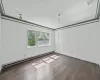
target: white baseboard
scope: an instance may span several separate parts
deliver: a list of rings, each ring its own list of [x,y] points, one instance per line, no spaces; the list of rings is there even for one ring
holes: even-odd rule
[[[88,60],[88,59],[84,59],[83,57],[78,56],[70,54],[67,53],[67,54],[66,53],[62,55],[65,55],[70,57],[76,58],[76,59],[82,60],[87,62],[94,63],[94,64],[97,64],[98,66],[100,66],[100,63],[97,62],[96,61]],[[57,52],[56,52],[57,53]],[[64,52],[63,52],[64,53]],[[59,53],[60,54],[60,53]]]

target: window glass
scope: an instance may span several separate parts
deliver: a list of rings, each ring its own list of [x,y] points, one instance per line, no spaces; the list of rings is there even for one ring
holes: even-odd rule
[[[28,46],[35,46],[36,44],[36,31],[32,30],[28,30]]]
[[[38,31],[37,34],[37,45],[45,45],[49,44],[50,40],[50,33],[42,32]]]
[[[28,30],[28,46],[42,46],[40,45],[44,46],[50,44],[50,33],[38,31],[30,30]]]

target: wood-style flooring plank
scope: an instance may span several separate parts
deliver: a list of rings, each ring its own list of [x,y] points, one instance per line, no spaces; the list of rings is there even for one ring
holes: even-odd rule
[[[0,74],[0,80],[100,80],[100,67],[98,65],[94,64],[84,61],[73,58],[66,56],[58,54],[53,54],[51,55],[49,55],[45,56],[38,59],[33,60],[20,64],[8,69],[8,70]],[[59,56],[58,58],[56,57],[57,58],[49,57],[53,55],[56,55]]]

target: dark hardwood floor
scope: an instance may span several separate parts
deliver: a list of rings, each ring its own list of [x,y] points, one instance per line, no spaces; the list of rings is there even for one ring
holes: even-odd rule
[[[17,65],[10,68],[0,74],[0,80],[100,80],[100,67],[98,65],[84,61],[73,58],[66,56],[58,54],[50,54],[52,55],[45,56],[38,59],[33,60]],[[58,56],[55,56],[56,55]]]

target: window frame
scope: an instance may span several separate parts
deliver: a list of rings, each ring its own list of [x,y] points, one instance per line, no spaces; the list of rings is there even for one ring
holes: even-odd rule
[[[34,48],[39,47],[43,47],[51,45],[51,33],[49,32],[43,31],[32,29],[27,29],[27,48]],[[49,43],[48,44],[38,45],[37,42],[37,32],[49,33]],[[33,30],[35,34],[35,42],[36,42],[35,46],[29,46],[28,43],[28,30]]]

